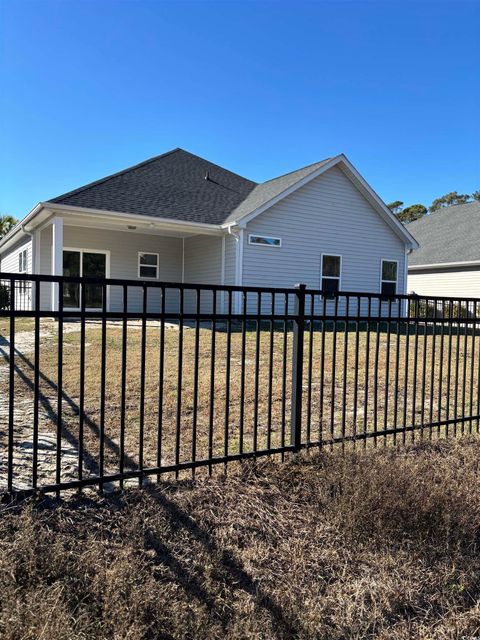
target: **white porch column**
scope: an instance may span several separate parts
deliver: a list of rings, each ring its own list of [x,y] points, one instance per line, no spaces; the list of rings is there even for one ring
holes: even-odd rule
[[[55,217],[52,222],[52,242],[51,265],[51,274],[60,276],[63,275],[63,218]],[[58,292],[59,288],[57,283],[52,284],[52,311],[58,310]]]

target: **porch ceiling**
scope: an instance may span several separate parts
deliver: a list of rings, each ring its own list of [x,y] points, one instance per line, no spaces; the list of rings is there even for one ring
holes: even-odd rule
[[[150,217],[97,210],[82,209],[78,207],[62,206],[57,209],[56,207],[45,207],[52,216],[63,218],[65,225],[98,229],[105,229],[115,231],[123,231],[127,233],[144,233],[150,235],[166,236],[184,238],[200,234],[213,235],[221,235],[225,233],[219,226],[180,222],[176,221]]]

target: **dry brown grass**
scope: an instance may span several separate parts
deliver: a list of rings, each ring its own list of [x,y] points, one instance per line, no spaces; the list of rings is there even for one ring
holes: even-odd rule
[[[480,337],[464,336],[443,337],[443,354],[440,360],[441,337],[429,335],[410,336],[379,333],[371,332],[368,347],[365,331],[358,336],[358,370],[355,366],[356,334],[350,331],[345,352],[345,333],[337,333],[335,364],[332,331],[325,332],[324,349],[322,333],[316,331],[311,335],[305,331],[304,435],[307,429],[309,401],[311,440],[372,431],[385,425],[404,424],[404,392],[407,391],[406,424],[478,414],[480,368]],[[256,335],[254,330],[247,331],[245,392],[242,399],[240,381],[242,356],[241,333],[232,334],[229,396],[228,453],[239,452],[241,401],[245,407],[244,451],[252,450],[256,413],[259,448],[267,448],[268,434],[270,351],[270,335],[267,326],[260,334],[258,402],[255,393],[255,367]],[[212,452],[215,457],[225,453],[226,358],[227,336],[222,330],[216,333],[213,421],[210,421],[211,393],[211,331],[204,327],[200,331],[196,457],[209,457],[209,433],[212,428]],[[122,330],[117,324],[107,327],[107,354],[105,431],[106,437],[106,473],[118,472],[121,411]],[[85,431],[86,473],[94,472],[99,456],[101,330],[98,322],[86,330]],[[274,333],[270,440],[273,448],[289,442],[292,335],[287,333],[285,394],[283,383],[283,332],[277,329]],[[127,468],[137,468],[139,456],[140,359],[141,333],[137,324],[128,330],[125,454]],[[175,463],[178,374],[179,332],[168,328],[165,332],[165,372],[162,421],[162,465]],[[155,466],[158,436],[159,362],[159,326],[146,328],[145,432],[144,461],[146,466]],[[64,334],[63,383],[63,435],[78,444],[80,395],[79,374],[80,333],[76,331]],[[180,461],[191,461],[194,394],[194,370],[195,330],[184,329],[183,349]],[[57,340],[51,336],[42,339],[40,360],[42,405],[41,430],[55,432],[57,407]],[[15,388],[19,419],[26,406],[33,403],[33,353],[16,355],[17,370]],[[20,319],[16,331],[33,331],[32,321]],[[7,397],[8,375],[0,376],[0,391]],[[309,396],[307,370],[311,343],[312,376]],[[457,430],[478,431],[476,419]],[[8,321],[1,320],[0,333],[8,337]],[[446,435],[443,427],[432,431],[434,437]],[[415,376],[414,347],[418,339],[418,356]],[[364,411],[365,392],[368,384],[368,408]],[[450,388],[447,384],[449,360],[451,369]],[[322,358],[324,362],[323,386],[320,372]],[[398,345],[398,384],[395,383]],[[54,481],[52,477],[44,477],[42,483]],[[57,325],[44,321],[55,332]],[[407,340],[409,348],[408,364],[406,358]],[[334,398],[333,413],[331,409],[332,394]],[[423,436],[431,437],[428,429]],[[409,432],[406,441],[413,439]]]
[[[230,476],[157,486],[102,498],[91,495],[59,503],[44,500],[6,509],[0,519],[0,634],[5,640],[74,639],[213,639],[255,638],[352,639],[377,638],[393,640],[475,638],[480,632],[480,556],[478,552],[480,518],[479,439],[418,445],[407,450],[386,449],[303,457],[281,465],[270,461],[233,467]]]

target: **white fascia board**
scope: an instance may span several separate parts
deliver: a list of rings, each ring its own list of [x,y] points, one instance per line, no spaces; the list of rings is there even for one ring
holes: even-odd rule
[[[374,208],[385,221],[410,249],[419,249],[419,244],[415,239],[396,218],[394,214],[388,209],[381,199],[357,171],[343,153],[334,157],[328,162],[309,174],[281,193],[259,207],[255,210],[235,221],[231,221],[223,226],[224,227],[245,225],[253,219],[300,188],[321,175],[333,167],[339,164],[343,166],[345,175],[356,185],[367,198]]]
[[[408,265],[408,271],[410,272],[427,270],[434,269],[445,269],[480,266],[480,260],[473,260],[475,261],[452,262],[436,263],[417,265]]]
[[[146,227],[180,230],[184,232],[190,231],[195,234],[222,235],[224,232],[220,225],[181,221],[172,219],[113,211],[60,204],[46,202],[41,204],[51,212],[57,214],[79,214],[83,217],[94,216],[97,220],[100,216],[106,219],[124,220],[128,223],[130,221],[134,221],[142,224]]]

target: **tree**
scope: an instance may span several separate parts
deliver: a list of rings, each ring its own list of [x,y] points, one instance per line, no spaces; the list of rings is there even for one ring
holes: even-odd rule
[[[402,210],[397,216],[397,217],[402,223],[406,223],[415,221],[427,214],[427,208],[422,204],[414,204]]]
[[[387,206],[394,214],[398,215],[402,210],[404,203],[398,200],[387,204]]]
[[[439,209],[447,207],[454,205],[463,204],[469,202],[470,198],[469,194],[459,194],[455,191],[446,194],[434,200],[428,210],[431,212],[437,211]]]
[[[476,201],[480,201],[480,190],[479,190],[472,192],[472,198]]]
[[[9,230],[17,224],[17,220],[13,216],[7,215],[0,215],[0,239],[7,234]]]

